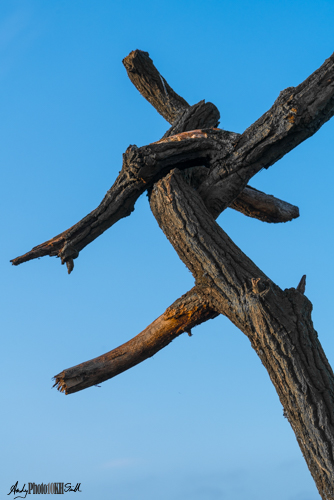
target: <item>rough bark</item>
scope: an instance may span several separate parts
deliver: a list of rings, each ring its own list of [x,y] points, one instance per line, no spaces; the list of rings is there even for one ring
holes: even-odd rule
[[[164,314],[159,317],[142,332],[128,342],[98,357],[75,366],[64,370],[55,377],[57,389],[68,394],[73,393],[103,382],[127,370],[155,354],[183,332],[187,332],[208,319],[216,317],[216,313],[212,309],[210,314],[206,301],[199,297],[195,287],[169,307]],[[293,206],[272,197],[274,201],[271,207],[267,207],[263,213],[259,213],[259,217],[268,218],[271,208],[271,222],[275,222],[275,218],[280,218],[280,223],[285,216],[289,220],[294,215],[299,216],[298,207]],[[246,187],[241,196],[246,195],[249,188],[250,194],[248,203],[252,202],[253,191],[260,201],[263,194],[264,203],[268,203],[269,197],[263,193],[252,188]],[[187,315],[175,311],[188,311]],[[192,309],[188,308],[193,300]],[[277,210],[281,211],[278,217]],[[257,204],[257,209],[261,205]]]
[[[165,81],[153,63],[147,52],[136,50],[128,55],[123,61],[129,77],[137,89],[172,126],[166,133],[164,137],[185,131],[218,126],[219,112],[213,104],[201,102],[191,107],[185,100],[171,89],[171,99],[166,99],[165,89],[160,84],[160,77]],[[257,197],[249,186],[245,194],[240,193],[237,199],[229,206],[247,216],[267,222],[286,222],[299,216],[298,207],[281,204],[280,199],[276,204],[276,199],[268,200],[266,194]],[[193,118],[195,109],[199,110],[200,105],[202,110]],[[209,192],[207,203],[212,206]],[[202,176],[201,183],[206,179]],[[154,93],[155,99],[151,98]]]
[[[123,63],[127,71],[128,76],[131,81],[139,91],[168,122],[171,123],[176,119],[179,113],[184,111],[189,106],[187,102],[172,89],[168,84],[166,80],[155,67],[147,52],[136,50],[130,53],[127,57],[123,59]]]
[[[247,129],[240,137],[232,154],[227,157],[225,161],[217,163],[199,188],[199,192],[212,214],[218,214],[235,199],[246,184],[251,176],[263,168],[267,168],[272,165],[295,147],[318,131],[320,127],[334,115],[334,54],[323,63],[324,64],[302,83],[296,87],[290,87],[281,92],[271,109]]]
[[[218,127],[220,115],[219,111],[213,103],[202,101],[192,106],[189,106],[179,113],[179,114],[173,122],[171,126],[164,135],[163,139],[186,131],[195,130],[206,128],[214,128]]]
[[[199,197],[185,183],[180,175],[170,174],[154,186],[151,196],[151,206],[159,223],[181,258],[193,273],[198,287],[213,308],[227,316],[247,335],[269,373],[297,438],[299,444],[322,497],[333,499],[334,455],[334,376],[319,342],[311,320],[311,304],[299,291],[292,289],[284,292],[275,285],[246,257],[239,250],[215,223]],[[245,183],[259,168],[268,167],[288,151],[314,133],[333,113],[333,56],[303,84],[290,94],[290,89],[282,93],[270,112],[252,127],[236,149],[238,154],[229,162],[212,169],[200,192],[212,214],[221,209],[222,192],[226,197],[226,206]],[[217,189],[217,178],[225,180],[216,200],[208,186]],[[305,278],[298,287],[303,292],[305,285]],[[226,186],[226,177],[232,180],[231,186]],[[297,102],[301,113],[297,119]],[[232,177],[236,173],[241,174],[239,179]],[[208,204],[208,197],[214,202]]]
[[[100,383],[113,377],[134,366],[155,354],[184,332],[191,334],[191,329],[203,322],[215,318],[218,314],[208,306],[208,302],[197,294],[196,286],[170,306],[160,317],[134,338],[109,352],[96,358],[63,371],[54,377],[57,389],[66,394],[71,394]]]
[[[187,137],[187,134],[182,134],[181,132],[181,134],[178,138],[174,137],[170,139],[165,139],[157,142],[160,143],[173,142],[177,139],[183,139]],[[255,190],[253,190],[250,188],[245,188],[251,193],[253,192],[259,194],[261,199],[261,193],[259,193]],[[84,372],[86,363],[84,363],[80,365],[82,370],[83,370]],[[198,107],[202,107],[203,109],[203,103],[199,103],[199,105],[195,105]],[[154,338],[152,336],[151,341],[154,342]],[[167,136],[169,136],[169,134],[165,134],[165,138]],[[275,216],[275,213],[274,213],[272,218],[276,217]],[[158,335],[157,337],[157,346],[158,344]],[[189,113],[189,115],[192,115],[194,113]],[[266,200],[268,200],[268,197],[266,197]],[[191,170],[195,170],[197,169],[193,169]],[[65,369],[64,374],[66,371]],[[86,362],[89,363],[91,362]]]
[[[151,208],[158,222],[180,257],[194,275],[197,286],[178,301],[149,327],[131,341],[103,356],[64,371],[55,377],[58,389],[72,393],[116,375],[155,353],[188,328],[219,314],[224,314],[247,335],[272,380],[322,498],[334,500],[333,482],[334,472],[334,375],[319,342],[311,320],[311,304],[305,296],[305,276],[296,289],[282,291],[235,245],[213,219],[228,206],[248,212],[239,198],[249,179],[261,169],[270,166],[301,142],[315,133],[334,113],[334,55],[330,58],[300,86],[283,91],[270,110],[241,135],[216,129],[204,130],[205,126],[215,127],[220,116],[213,104],[201,102],[192,107],[172,90],[145,53],[134,51],[125,61],[130,78],[144,96],[173,125],[161,140],[143,148],[130,147],[124,156],[123,169],[110,198],[106,197],[77,233],[78,225],[14,261],[14,265],[34,257],[40,252],[61,257],[70,271],[80,250],[111,225],[109,220],[119,219],[119,213],[129,214],[140,189],[149,190]],[[256,200],[256,208],[250,208],[251,216],[258,217],[258,207],[263,202]],[[189,124],[199,124],[200,129],[189,132]],[[281,217],[271,213],[270,218]]]
[[[191,167],[205,165],[210,166],[212,159],[223,158],[227,152],[232,150],[233,143],[239,135],[217,129],[206,129],[180,133],[176,135],[167,137],[149,145],[138,148],[134,145],[129,147],[123,156],[123,164],[122,169],[115,182],[98,207],[76,224],[64,232],[34,248],[25,254],[12,260],[14,266],[30,260],[48,255],[60,257],[62,264],[67,263],[69,274],[73,269],[73,259],[77,258],[81,250],[114,224],[120,219],[130,215],[139,196],[161,177],[176,165],[180,168],[187,169]],[[261,199],[258,192],[249,188],[235,205],[236,209],[267,222],[283,222],[299,216],[298,208],[263,193]]]
[[[266,222],[276,223],[287,222],[299,217],[299,208],[293,205],[278,199],[271,195],[266,194],[247,185],[244,189],[229,207],[251,217]]]
[[[79,252],[118,220],[129,215],[133,211],[135,202],[141,194],[157,180],[176,165],[185,169],[195,165],[209,164],[211,155],[215,148],[227,146],[231,144],[230,134],[225,131],[213,133],[209,132],[195,131],[191,133],[183,133],[143,147],[129,146],[123,156],[123,164],[122,169],[113,186],[107,193],[98,208],[93,211],[78,223],[52,239],[34,248],[29,252],[12,260],[14,266],[30,260],[47,255],[61,257],[62,264],[69,262],[78,257]]]
[[[334,375],[321,346],[311,320],[312,305],[304,295],[295,289],[283,291],[268,278],[231,240],[214,220],[199,195],[184,182],[176,169],[155,184],[150,197],[150,205],[159,225],[196,280],[197,291],[213,310],[225,315],[247,336],[266,369],[273,383],[320,494],[324,498],[334,500],[333,480],[334,476]]]
[[[76,224],[53,238],[37,246],[23,255],[11,260],[14,266],[30,260],[48,255],[60,257],[62,264],[66,263],[69,274],[73,269],[74,265],[73,260],[78,257],[80,251],[119,220],[130,215],[139,196],[147,189],[148,185],[139,178],[134,179],[131,172],[127,173],[123,163],[123,167],[114,184],[107,193],[98,207]],[[218,109],[211,103],[206,103],[202,101],[195,105],[191,106],[171,88],[161,76],[147,53],[137,50],[130,53],[123,61],[132,82],[141,93],[172,125],[162,139],[184,132],[204,128],[217,127],[220,116]],[[259,197],[249,185],[245,193],[240,193],[239,197],[230,206],[248,216],[267,222],[285,222],[299,216],[298,208],[264,193]],[[203,169],[199,169],[201,173],[197,182],[197,187],[207,178],[203,173]],[[235,140],[240,134],[231,133]],[[168,100],[164,90],[168,88]]]

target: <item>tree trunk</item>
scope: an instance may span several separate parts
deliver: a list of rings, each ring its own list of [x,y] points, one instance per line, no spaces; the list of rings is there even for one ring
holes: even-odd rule
[[[178,254],[195,278],[198,292],[213,310],[225,315],[247,336],[270,376],[320,494],[325,499],[334,499],[333,479],[334,475],[334,375],[319,341],[311,319],[312,305],[304,295],[293,288],[283,291],[268,278],[232,241],[214,220],[198,194],[186,184],[178,171],[174,171],[154,185],[150,198],[151,208],[160,226]]]

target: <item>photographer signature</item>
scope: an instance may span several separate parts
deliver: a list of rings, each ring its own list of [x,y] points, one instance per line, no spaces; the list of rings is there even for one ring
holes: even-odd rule
[[[81,492],[80,487],[81,483],[77,483],[75,487],[72,487],[71,483],[51,483],[51,490],[50,487],[50,483],[46,484],[38,485],[38,489],[40,486],[44,489],[43,493],[55,493],[76,492]],[[41,491],[37,490],[37,485],[34,483],[28,483],[28,488],[26,488],[26,482],[21,489],[18,486],[18,480],[14,485],[12,485],[8,494],[6,495],[14,494],[14,500],[18,498],[26,498],[27,494],[31,494],[41,493]],[[54,488],[55,485],[58,488]]]
[[[15,496],[14,495],[14,499],[19,498],[26,498],[28,491],[29,490],[25,489],[25,483],[22,488],[23,489],[19,489],[18,486],[18,481],[13,485],[12,485],[10,490],[8,494],[6,495],[10,495],[12,493],[15,495],[15,494],[20,493],[25,493],[25,495],[23,496],[19,495]]]

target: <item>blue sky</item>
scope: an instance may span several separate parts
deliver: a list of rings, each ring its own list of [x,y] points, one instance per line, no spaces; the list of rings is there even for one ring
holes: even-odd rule
[[[71,0],[2,0],[0,7],[1,163],[1,305],[0,326],[2,334],[1,393],[3,404],[1,432],[1,498],[15,482],[81,482],[80,500],[99,498],[123,500],[222,500],[261,499],[314,500],[319,497],[271,381],[245,336],[222,316],[195,329],[191,338],[184,334],[148,361],[101,385],[67,397],[51,389],[53,374],[108,351],[136,335],[193,285],[193,278],[164,237],[150,211],[145,194],[138,200],[134,213],[111,228],[82,252],[70,277],[57,259],[44,258],[13,268],[8,261],[71,226],[98,205],[121,169],[122,154],[129,144],[144,145],[161,138],[169,124],[143,99],[128,79],[121,61],[134,48],[148,51],[162,75],[191,105],[202,99],[214,102],[221,112],[221,128],[241,133],[267,110],[284,88],[299,84],[332,54],[334,47],[334,5],[332,1],[183,1],[155,2]],[[334,150],[334,119],[323,126],[317,134],[253,180],[251,185],[299,206],[301,218],[283,225],[264,224],[227,209],[218,222],[239,246],[282,288],[296,287],[303,273],[307,275],[306,294],[314,305],[313,320],[328,359],[334,365],[333,305],[333,230],[332,213]]]

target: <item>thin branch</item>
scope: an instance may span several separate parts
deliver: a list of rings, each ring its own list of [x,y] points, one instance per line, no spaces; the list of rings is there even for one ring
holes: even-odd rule
[[[298,291],[302,294],[306,293],[305,292],[306,286],[306,275],[303,275],[296,289]]]
[[[242,213],[248,216],[265,222],[278,223],[287,222],[299,217],[299,208],[296,206],[255,189],[248,185],[244,189],[229,207]]]
[[[194,326],[218,316],[198,295],[195,287],[173,303],[162,315],[138,335],[122,345],[103,355],[63,371],[54,377],[56,389],[67,394],[71,394],[100,383],[117,375],[150,357],[166,346],[182,333],[189,332]]]

